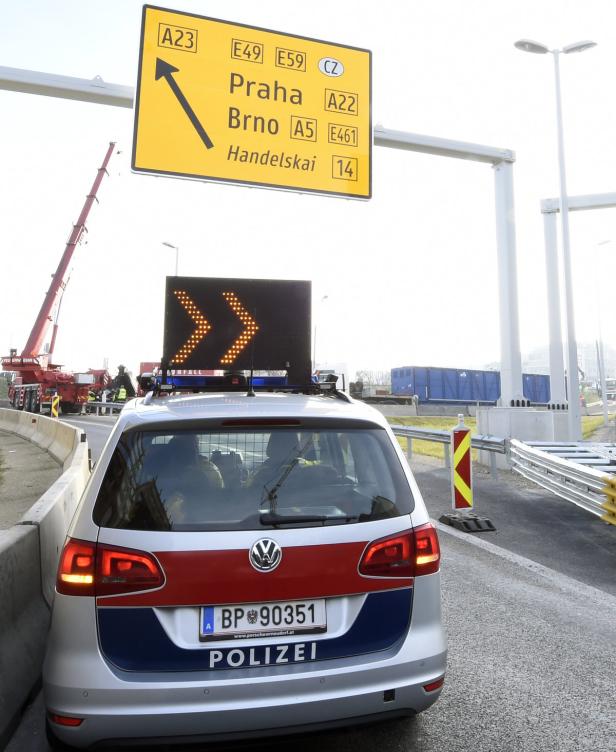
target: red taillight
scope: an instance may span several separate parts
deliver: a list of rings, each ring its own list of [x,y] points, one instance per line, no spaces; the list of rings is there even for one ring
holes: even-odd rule
[[[108,546],[99,544],[97,548],[97,563],[96,592],[97,596],[118,594],[160,587],[164,582],[164,575],[156,559],[149,553]]]
[[[415,542],[415,576],[425,575],[435,573],[439,570],[440,564],[440,548],[436,530],[430,522],[414,529],[413,534]]]
[[[84,720],[80,718],[63,716],[51,713],[49,713],[49,719],[54,723],[59,725],[71,727],[75,727],[80,726],[83,721]]]
[[[61,554],[56,586],[57,592],[68,595],[77,595],[94,596],[94,588],[96,553],[96,545],[92,543],[73,539],[68,539]]]
[[[425,685],[423,685],[423,689],[427,692],[432,692],[442,687],[444,683],[445,678],[441,676],[441,678],[435,681]]]
[[[428,523],[413,530],[375,541],[369,544],[365,550],[359,565],[360,574],[379,577],[414,577],[433,573],[438,571],[440,563],[440,552],[437,534],[432,524]]]
[[[413,543],[411,531],[405,533],[372,542],[366,549],[360,562],[359,571],[362,575],[389,577],[412,577],[414,573],[412,558]]]
[[[161,587],[164,583],[164,575],[155,557],[146,552],[139,551],[72,539],[68,539],[61,554],[56,586],[58,592],[67,595],[99,596],[114,595]]]

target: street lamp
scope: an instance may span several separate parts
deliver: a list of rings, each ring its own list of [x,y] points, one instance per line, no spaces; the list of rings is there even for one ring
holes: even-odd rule
[[[597,45],[593,41],[585,40],[564,46],[560,49],[550,50],[546,45],[530,40],[525,39],[516,41],[514,46],[521,51],[537,54],[552,53],[554,61],[558,148],[560,187],[560,207],[562,242],[562,258],[565,293],[565,317],[567,348],[568,392],[569,408],[568,412],[569,440],[581,440],[581,423],[577,350],[573,304],[569,223],[564,148],[559,60],[559,55],[585,51]]]
[[[606,377],[604,347],[602,335],[601,300],[601,280],[603,275],[599,274],[599,287],[598,294],[596,298],[597,306],[598,332],[598,356],[599,362],[603,409],[604,426],[608,427],[609,423]],[[611,240],[605,240],[597,243],[597,268],[601,269],[599,254],[599,247],[614,242]]]
[[[320,310],[320,305],[319,309],[316,313],[313,334],[313,369],[312,367],[313,373],[316,371],[316,354],[317,332],[317,324],[316,319],[319,314]],[[319,302],[321,306],[329,297],[326,293],[320,298]]]
[[[175,250],[175,275],[177,278],[178,274],[179,251],[179,247],[163,240],[162,245]]]

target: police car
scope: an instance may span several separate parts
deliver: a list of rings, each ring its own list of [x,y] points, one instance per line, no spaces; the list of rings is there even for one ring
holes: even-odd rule
[[[237,389],[147,396],[126,405],[93,472],[61,553],[50,639],[43,673],[49,739],[54,748],[87,748],[104,743],[149,745],[270,736],[416,714],[434,704],[442,689],[446,663],[446,644],[441,620],[438,540],[416,483],[393,434],[379,412],[331,388],[313,384],[302,393]]]

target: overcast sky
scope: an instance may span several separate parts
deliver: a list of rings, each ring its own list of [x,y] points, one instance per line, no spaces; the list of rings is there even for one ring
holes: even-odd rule
[[[161,354],[164,278],[174,270],[175,252],[161,245],[164,240],[180,247],[181,275],[312,279],[318,361],[347,361],[350,370],[415,365],[480,367],[499,358],[493,176],[491,166],[374,147],[373,200],[364,202],[131,174],[132,110],[0,91],[2,143],[1,194],[0,351],[23,347],[65,243],[110,140],[117,140],[122,153],[114,158],[89,220],[87,242],[76,250],[61,313],[56,359],[75,370],[124,363],[135,371],[140,360],[156,360]],[[616,7],[611,0],[413,0],[283,2],[279,0],[177,0],[170,8],[371,49],[373,53],[373,121],[390,128],[513,149],[517,155],[514,176],[522,353],[548,343],[541,199],[558,195],[552,56],[525,55],[512,44],[523,36],[557,47],[586,38],[598,42],[596,49],[561,59],[569,195],[616,191],[614,71],[616,67]],[[0,64],[135,86],[142,3],[131,0],[22,0],[3,5],[0,33]],[[615,212],[611,209],[572,214],[571,225],[577,333],[580,341],[593,341],[597,334],[597,301],[602,301],[603,339],[616,347],[616,331],[610,298],[616,277],[616,241],[597,247],[602,240],[616,240]]]

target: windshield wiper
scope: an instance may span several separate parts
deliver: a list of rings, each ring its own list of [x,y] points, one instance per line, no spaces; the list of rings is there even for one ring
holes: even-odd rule
[[[328,521],[343,522],[349,522],[357,517],[337,515],[333,516],[323,515],[312,515],[308,514],[302,515],[281,515],[274,512],[265,512],[260,514],[260,520],[261,524],[275,526],[280,524],[297,523],[307,523],[316,522],[324,523]]]
[[[301,446],[291,461],[285,464],[282,474],[271,488],[268,488],[268,484],[264,485],[263,490],[265,493],[265,499],[269,502],[270,512],[275,515],[278,495],[279,490],[286,480],[291,472],[296,467],[312,440],[311,436],[309,436],[303,446]]]

